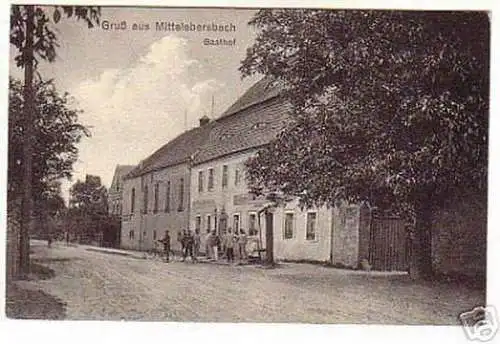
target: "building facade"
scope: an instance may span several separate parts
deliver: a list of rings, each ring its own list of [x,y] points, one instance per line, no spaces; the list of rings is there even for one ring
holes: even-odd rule
[[[265,228],[271,225],[273,230],[273,247],[274,257],[279,260],[331,262],[357,268],[363,251],[360,247],[363,242],[365,228],[360,207],[356,205],[344,205],[334,208],[327,207],[308,209],[301,209],[296,200],[273,209],[272,216],[265,216],[262,210],[271,204],[266,199],[250,195],[245,176],[245,161],[273,139],[288,124],[290,106],[280,95],[280,90],[264,78],[252,87],[221,116],[214,123],[207,141],[200,149],[191,166],[191,198],[190,227],[206,234],[213,230],[223,234],[229,227],[234,232],[243,229],[251,239],[248,249],[252,255],[260,248],[266,249]],[[202,235],[202,251],[207,250],[204,244],[206,235]]]
[[[253,86],[216,120],[210,122],[207,118],[200,121],[200,127],[187,132],[167,144],[145,160],[125,177],[123,185],[121,247],[149,251],[153,246],[154,240],[161,238],[165,230],[170,230],[173,249],[180,249],[176,233],[183,229],[199,229],[202,235],[201,251],[206,253],[206,234],[214,230],[220,234],[230,228],[234,231],[244,230],[250,238],[248,249],[252,255],[266,247],[266,228],[272,228],[274,257],[278,260],[328,262],[333,265],[354,268],[367,264],[377,270],[408,270],[411,243],[406,226],[400,219],[372,209],[366,204],[347,204],[340,202],[331,207],[302,209],[295,199],[281,206],[269,208],[270,201],[250,194],[246,180],[245,162],[280,133],[290,121],[288,104],[280,95],[280,89],[264,79]],[[458,193],[460,197],[450,198],[433,216],[432,250],[434,269],[445,273],[485,276],[487,212],[486,195]]]
[[[138,250],[150,250],[154,248],[154,241],[162,239],[166,230],[170,232],[172,249],[179,250],[181,245],[176,241],[178,232],[188,228],[189,224],[190,196],[190,166],[192,158],[208,136],[210,125],[206,117],[200,121],[200,127],[187,131],[165,145],[146,159],[136,168],[127,175],[124,181],[121,239],[121,247]]]
[[[112,182],[108,191],[108,211],[110,215],[121,216],[122,212],[122,203],[123,191],[124,177],[133,170],[136,166],[128,165],[117,165],[114,174]]]

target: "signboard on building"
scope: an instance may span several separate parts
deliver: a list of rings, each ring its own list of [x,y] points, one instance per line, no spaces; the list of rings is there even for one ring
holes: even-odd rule
[[[216,207],[216,204],[214,200],[197,200],[193,201],[193,208],[200,208],[204,209],[208,208],[212,209]]]
[[[251,205],[262,206],[266,204],[267,202],[264,196],[257,196],[247,193],[245,194],[234,195],[233,200],[233,204],[236,205]]]

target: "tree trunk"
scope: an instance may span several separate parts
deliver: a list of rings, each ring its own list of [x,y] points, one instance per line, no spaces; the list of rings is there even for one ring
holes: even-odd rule
[[[265,211],[266,227],[266,265],[271,266],[275,265],[274,264],[274,258],[273,237],[273,213],[269,211]]]
[[[433,277],[432,260],[432,208],[429,202],[424,202],[417,203],[415,210],[416,217],[413,232],[410,260],[410,276],[414,279],[424,279],[428,280]]]
[[[23,145],[23,163],[24,167],[23,174],[23,185],[22,216],[20,236],[20,252],[19,250],[20,257],[19,261],[21,273],[25,274],[29,273],[30,268],[29,253],[30,247],[29,236],[32,231],[34,222],[33,215],[33,180],[32,165],[33,147],[34,125],[33,121],[34,113],[33,77],[34,69],[33,39],[34,29],[34,6],[30,5],[26,6],[27,13],[26,24],[26,43],[24,49],[24,115],[23,128],[24,132]]]

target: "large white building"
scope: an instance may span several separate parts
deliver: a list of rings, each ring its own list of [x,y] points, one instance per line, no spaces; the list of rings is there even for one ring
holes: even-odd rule
[[[170,232],[172,248],[177,250],[181,247],[176,241],[177,232],[189,228],[191,162],[199,148],[207,140],[210,129],[209,118],[200,118],[200,126],[185,132],[166,144],[142,162],[125,177],[123,188],[123,201],[121,239],[121,247],[140,250],[151,250],[154,246],[154,241],[162,238],[166,229]]]
[[[195,156],[191,166],[191,191],[190,224],[191,228],[199,228],[203,234],[215,229],[220,233],[231,227],[233,231],[243,229],[263,248],[267,246],[265,240],[265,226],[273,226],[273,251],[276,259],[289,260],[303,260],[332,262],[354,267],[358,265],[360,259],[360,236],[362,242],[366,224],[362,220],[359,206],[342,206],[334,209],[325,207],[301,210],[295,200],[274,210],[269,216],[259,211],[271,203],[263,198],[258,198],[249,193],[245,177],[245,161],[273,139],[290,122],[289,113],[290,107],[280,94],[280,89],[267,79],[263,79],[252,87],[213,123],[208,139]]]
[[[402,229],[396,226],[374,226],[368,208],[355,205],[301,209],[295,200],[266,213],[260,212],[271,203],[264,198],[252,196],[249,192],[245,176],[245,161],[273,139],[290,122],[289,105],[281,95],[281,90],[267,79],[263,79],[254,85],[220,116],[211,122],[207,117],[200,119],[200,126],[184,133],[166,144],[144,161],[125,177],[123,185],[123,197],[121,247],[142,250],[152,250],[154,240],[161,238],[165,230],[170,230],[173,249],[180,249],[176,239],[179,231],[185,229],[201,229],[203,243],[200,251],[205,252],[205,234],[212,230],[222,233],[231,227],[233,231],[244,230],[251,237],[249,249],[266,249],[265,228],[273,230],[273,251],[275,259],[298,261],[321,261],[356,268],[362,259],[366,259],[383,269],[405,269],[404,237],[401,233]],[[392,241],[386,245],[387,232],[391,235]]]

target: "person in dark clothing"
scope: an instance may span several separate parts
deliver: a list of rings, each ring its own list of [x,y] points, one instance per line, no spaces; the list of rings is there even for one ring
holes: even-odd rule
[[[168,229],[165,233],[164,237],[162,240],[158,240],[163,244],[164,252],[164,257],[167,263],[168,261],[169,263],[170,249],[170,241],[171,243],[170,237]]]
[[[188,230],[184,236],[184,245],[185,249],[183,259],[184,262],[185,260],[188,255],[189,254],[193,262],[195,260],[193,252],[194,242],[194,238],[192,233],[191,230]]]

